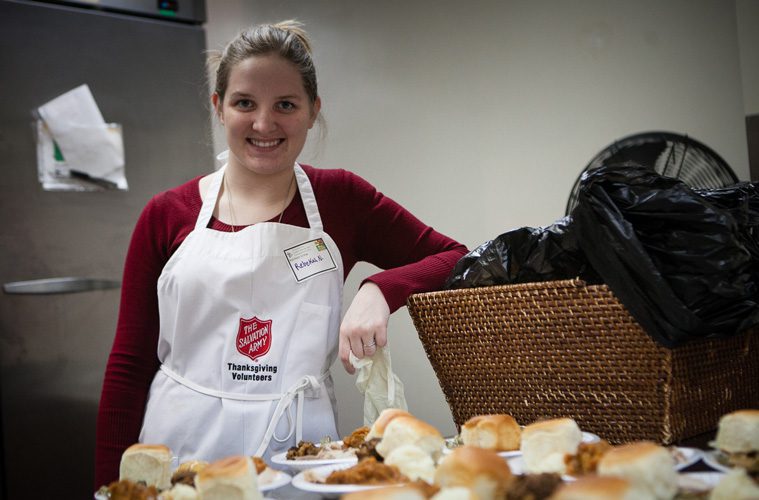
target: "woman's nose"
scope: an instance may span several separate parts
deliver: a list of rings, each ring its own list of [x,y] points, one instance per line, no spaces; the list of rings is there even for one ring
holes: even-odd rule
[[[272,112],[268,110],[261,110],[253,115],[253,120],[252,127],[256,132],[266,133],[276,129],[275,118]]]

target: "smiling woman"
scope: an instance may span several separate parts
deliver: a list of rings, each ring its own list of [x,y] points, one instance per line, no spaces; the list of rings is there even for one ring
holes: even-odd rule
[[[216,80],[211,98],[217,117],[224,126],[229,149],[228,162],[219,170],[158,195],[149,202],[137,224],[127,258],[119,323],[105,378],[98,422],[97,485],[115,480],[122,451],[136,441],[169,446],[181,462],[192,458],[210,461],[232,454],[261,456],[268,459],[304,440],[315,442],[327,436],[337,439],[335,393],[329,369],[338,355],[349,373],[355,373],[348,356],[365,357],[386,345],[388,316],[403,305],[410,294],[440,288],[456,261],[467,251],[465,247],[429,227],[361,178],[342,169],[319,169],[296,163],[321,108],[308,38],[296,22],[257,26],[239,34],[216,60]],[[367,261],[383,270],[365,279],[341,321],[342,291],[345,278],[358,261]]]

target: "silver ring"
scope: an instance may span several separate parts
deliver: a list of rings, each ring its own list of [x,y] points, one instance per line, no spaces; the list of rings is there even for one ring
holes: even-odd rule
[[[376,346],[376,341],[375,339],[371,339],[373,340],[369,343],[363,345],[363,347],[364,349],[374,347]]]

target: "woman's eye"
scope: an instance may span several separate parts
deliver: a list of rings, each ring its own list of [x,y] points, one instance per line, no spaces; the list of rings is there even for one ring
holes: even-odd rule
[[[246,109],[252,108],[253,107],[253,103],[251,100],[247,99],[241,99],[237,101],[236,100],[235,106],[239,108]]]
[[[289,101],[283,101],[279,102],[279,108],[285,111],[290,111],[295,109],[295,104]]]

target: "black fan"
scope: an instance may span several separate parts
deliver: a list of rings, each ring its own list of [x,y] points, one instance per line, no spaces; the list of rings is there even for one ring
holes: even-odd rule
[[[661,175],[678,179],[694,188],[715,188],[729,186],[738,182],[737,176],[728,164],[712,149],[700,142],[685,135],[667,132],[647,132],[629,136],[614,142],[599,153],[592,159],[574,183],[566,208],[566,214],[570,214],[576,205],[582,173],[595,169],[605,164],[631,161],[652,169]]]

